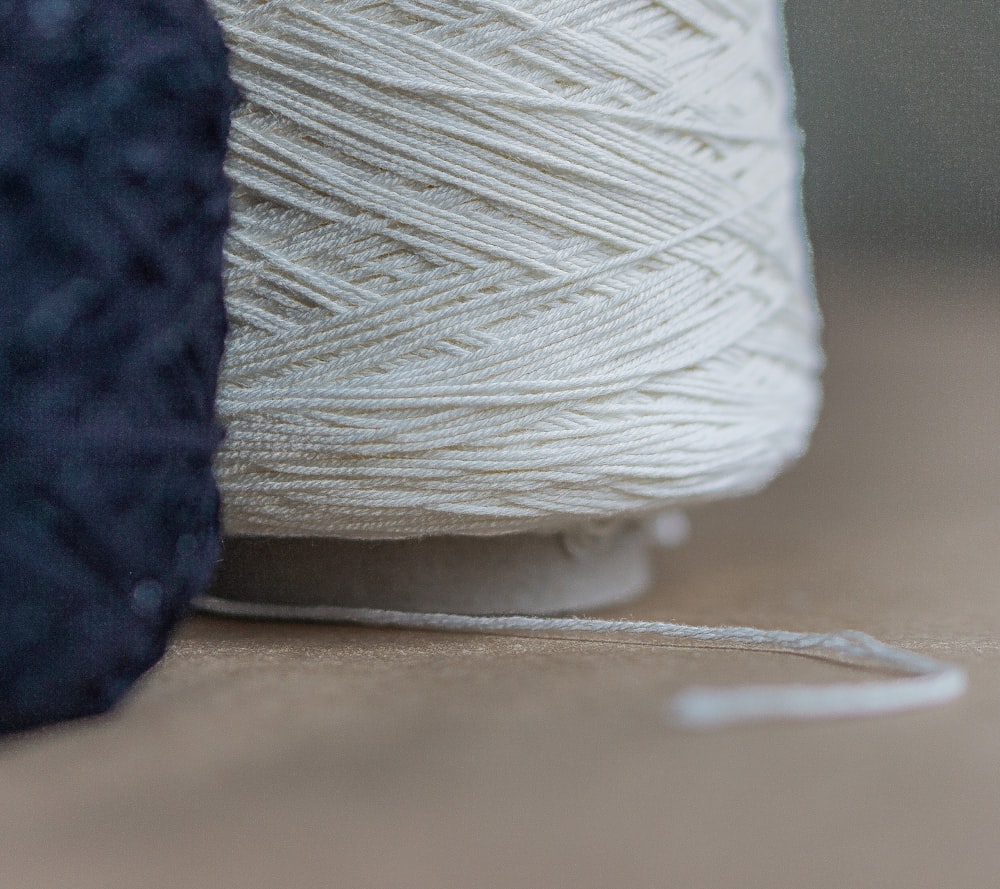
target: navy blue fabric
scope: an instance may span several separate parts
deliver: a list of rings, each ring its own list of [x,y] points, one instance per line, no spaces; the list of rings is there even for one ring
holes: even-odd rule
[[[210,578],[219,551],[218,500],[210,463],[221,436],[214,418],[214,399],[226,325],[222,289],[222,247],[230,193],[222,170],[234,92],[219,26],[201,0],[0,0],[0,730],[12,730],[107,710],[163,653],[170,629]]]

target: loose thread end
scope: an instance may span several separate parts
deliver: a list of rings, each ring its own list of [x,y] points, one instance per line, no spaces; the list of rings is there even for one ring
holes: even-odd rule
[[[776,721],[806,721],[888,715],[939,706],[960,698],[968,688],[967,671],[952,664],[938,664],[933,672],[899,679],[851,684],[771,686],[766,685],[737,688],[715,688],[697,687],[686,689],[669,702],[664,715],[667,724],[682,730],[702,731],[755,722]]]
[[[754,685],[734,688],[693,687],[682,692],[668,705],[664,721],[675,728],[698,731],[763,721],[806,721],[891,714],[941,705],[963,696],[969,681],[964,669],[905,649],[896,648],[855,630],[832,634],[815,634],[741,627],[700,627],[662,622],[542,617],[523,615],[487,616],[397,611],[334,606],[291,606],[268,603],[235,602],[207,595],[195,603],[201,610],[227,616],[350,623],[365,625],[450,632],[556,634],[583,633],[607,636],[616,633],[709,643],[728,643],[751,649],[767,646],[771,651],[798,654],[807,653],[830,662],[907,674],[893,679],[831,684]]]

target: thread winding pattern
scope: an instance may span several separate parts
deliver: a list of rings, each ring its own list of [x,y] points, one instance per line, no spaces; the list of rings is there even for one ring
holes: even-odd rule
[[[798,212],[799,167],[775,0],[216,0],[246,102],[234,122],[230,163],[236,217],[228,243],[230,335],[219,410],[230,431],[218,465],[229,533],[395,537],[448,533],[485,534],[540,530],[757,489],[804,449],[818,407],[818,328]]]

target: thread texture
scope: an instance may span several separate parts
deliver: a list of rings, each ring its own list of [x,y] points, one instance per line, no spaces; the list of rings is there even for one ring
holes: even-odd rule
[[[893,647],[861,632],[815,633],[735,626],[696,626],[658,621],[613,620],[575,617],[542,617],[523,615],[468,615],[330,606],[300,606],[234,601],[205,595],[196,604],[205,611],[230,616],[343,623],[433,631],[526,634],[546,637],[595,638],[601,641],[642,637],[709,647],[751,649],[803,655],[842,664],[895,673],[897,678],[833,684],[752,685],[728,688],[695,687],[684,690],[671,701],[664,714],[669,723],[683,729],[704,730],[744,723],[777,720],[803,721],[888,714],[943,705],[964,695],[969,681],[963,668],[906,650]]]
[[[564,528],[578,522],[755,490],[804,450],[818,404],[818,327],[798,209],[799,168],[776,0],[267,0],[216,0],[246,102],[234,122],[229,171],[234,182],[234,225],[228,244],[231,325],[219,408],[230,432],[218,465],[228,533],[306,536],[398,537],[448,533],[487,534]]]

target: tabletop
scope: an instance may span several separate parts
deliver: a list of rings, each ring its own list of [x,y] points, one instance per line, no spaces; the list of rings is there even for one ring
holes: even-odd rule
[[[783,655],[640,644],[413,632],[192,617],[183,624],[167,656],[115,714],[0,740],[0,887],[122,887],[379,887],[546,887],[977,887],[996,885],[1000,871],[1000,422],[1000,269],[973,262],[935,263],[915,256],[881,264],[845,256],[820,267],[828,358],[825,406],[810,454],[762,494],[691,510],[691,539],[683,546],[658,552],[656,583],[642,599],[602,614],[703,624],[742,624],[798,630],[858,629],[966,667],[971,689],[958,703],[911,714],[808,724],[768,724],[689,734],[664,724],[663,703],[686,685],[852,679],[849,669]]]

